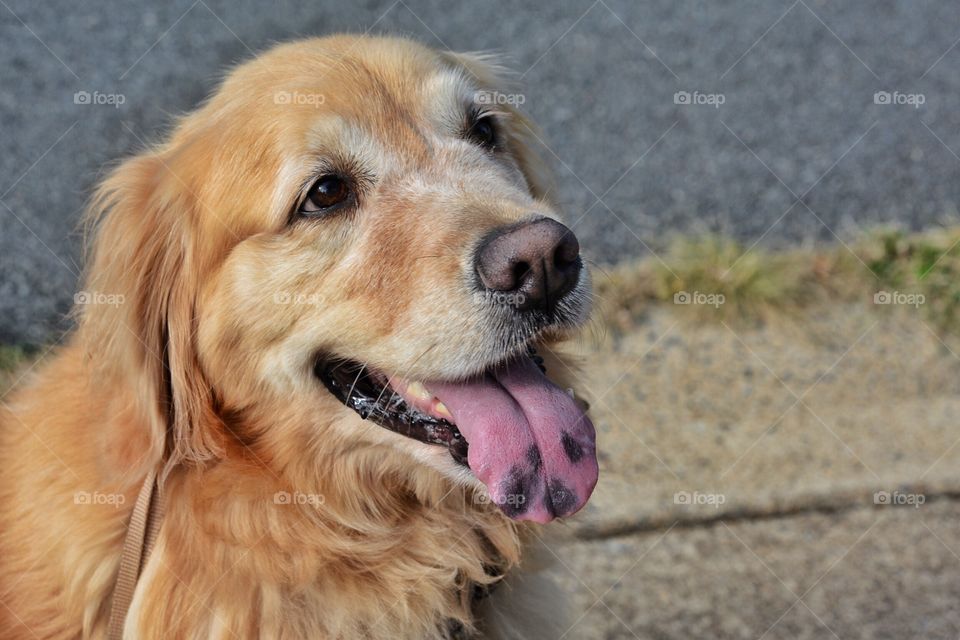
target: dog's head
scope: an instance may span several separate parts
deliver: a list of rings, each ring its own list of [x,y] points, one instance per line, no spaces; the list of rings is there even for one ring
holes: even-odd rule
[[[167,143],[121,165],[103,185],[93,208],[98,219],[89,285],[94,291],[125,296],[120,307],[88,308],[83,330],[101,356],[121,363],[155,423],[155,438],[175,461],[198,461],[225,455],[239,442],[276,467],[317,465],[320,447],[326,457],[360,449],[398,449],[454,479],[484,483],[494,499],[510,517],[542,521],[576,512],[589,497],[597,477],[593,426],[571,397],[544,377],[535,350],[540,341],[561,337],[584,322],[589,308],[589,282],[576,239],[547,200],[546,173],[534,150],[535,133],[503,87],[497,68],[478,57],[436,52],[402,39],[335,37],[283,45],[236,69],[207,103],[182,121]]]

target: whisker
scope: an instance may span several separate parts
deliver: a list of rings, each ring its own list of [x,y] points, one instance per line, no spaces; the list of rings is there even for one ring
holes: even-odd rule
[[[606,296],[601,295],[595,291],[591,291],[587,294],[591,300],[596,299],[596,300],[607,301],[611,299]]]
[[[608,280],[612,280],[612,275],[604,268],[598,263],[594,260],[583,257],[582,258],[583,261],[588,264],[594,269],[602,273]]]
[[[349,399],[352,395],[357,383],[365,368],[368,365],[364,362],[361,367],[357,374],[353,383],[346,397]]]

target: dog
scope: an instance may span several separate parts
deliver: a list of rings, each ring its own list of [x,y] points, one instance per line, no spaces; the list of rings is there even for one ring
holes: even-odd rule
[[[531,569],[523,549],[536,545],[540,524],[576,513],[591,496],[598,474],[594,428],[572,388],[573,371],[553,347],[578,332],[590,315],[590,280],[575,234],[560,222],[534,127],[509,99],[506,72],[483,55],[440,52],[399,37],[334,36],[280,45],[234,69],[205,103],[179,121],[166,141],[120,163],[98,187],[86,218],[91,242],[75,331],[4,403],[0,427],[0,633],[5,638],[439,638],[552,636],[563,607]],[[117,583],[131,549],[134,581],[126,604]],[[144,512],[157,533],[149,545],[142,536]],[[164,511],[137,512],[142,499]],[[120,632],[108,629],[117,608]]]

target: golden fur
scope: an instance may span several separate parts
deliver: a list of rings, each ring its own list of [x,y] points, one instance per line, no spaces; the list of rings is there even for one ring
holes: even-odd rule
[[[310,365],[319,347],[418,379],[468,375],[495,356],[490,330],[469,309],[459,275],[475,240],[489,229],[521,218],[533,209],[551,215],[545,169],[535,153],[529,122],[510,105],[498,105],[507,128],[506,155],[493,164],[449,133],[472,92],[502,88],[501,72],[480,57],[438,53],[405,40],[340,36],[282,45],[234,70],[209,102],[181,120],[166,142],[122,163],[100,186],[89,212],[92,249],[83,290],[96,299],[78,310],[78,330],[6,403],[0,415],[0,636],[7,638],[103,638],[126,526],[142,480],[150,468],[162,468],[167,509],[159,539],[143,571],[126,625],[127,638],[440,638],[451,620],[490,636],[546,634],[559,607],[551,594],[512,623],[480,620],[470,601],[473,586],[492,582],[486,567],[507,571],[520,563],[522,544],[532,533],[477,497],[478,484],[454,465],[445,449],[405,439],[362,420],[315,383]],[[290,222],[290,212],[321,157],[360,157],[381,179],[361,210],[335,220]],[[497,608],[498,598],[521,606],[530,599],[505,585],[481,609]],[[309,497],[311,504],[277,504],[278,492]],[[78,492],[112,498],[83,505]],[[551,375],[568,370],[550,363]]]

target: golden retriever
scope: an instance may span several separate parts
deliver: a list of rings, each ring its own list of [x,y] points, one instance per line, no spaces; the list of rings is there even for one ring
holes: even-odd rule
[[[140,487],[155,472],[165,508],[157,539],[143,561],[122,630],[125,639],[549,637],[563,605],[525,576],[520,552],[540,524],[578,511],[598,480],[594,428],[563,380],[567,367],[548,347],[580,328],[589,313],[590,285],[576,238],[558,219],[531,125],[504,92],[502,71],[481,56],[437,52],[404,39],[338,36],[281,45],[233,70],[208,102],[181,120],[166,142],[123,162],[102,183],[89,207],[91,252],[74,335],[6,403],[0,418],[0,629],[3,638],[103,638],[107,627],[125,537]]]

